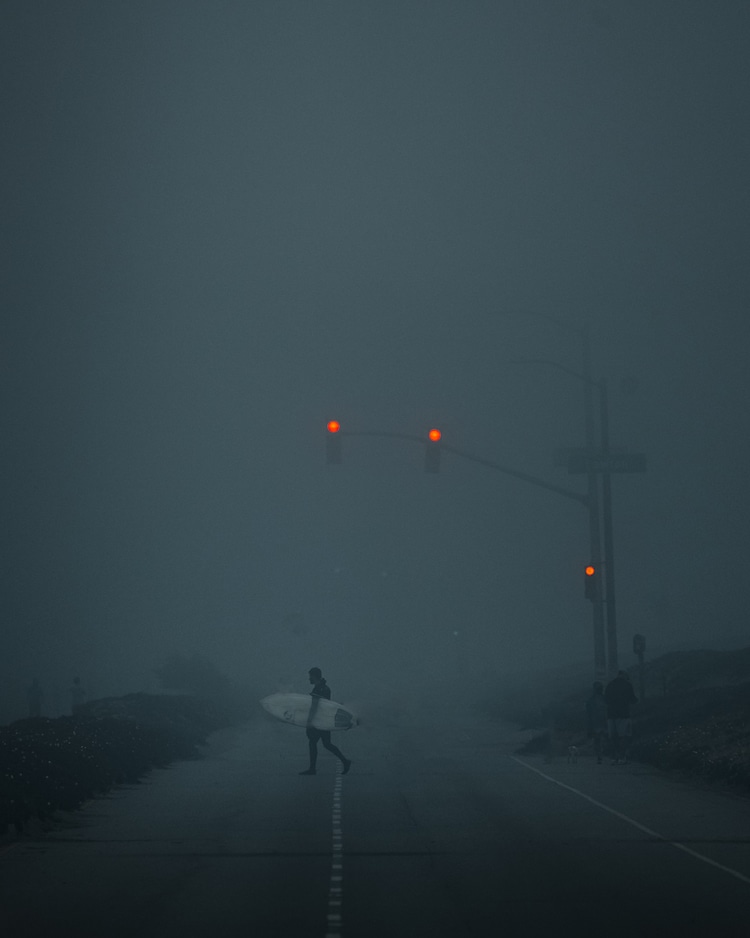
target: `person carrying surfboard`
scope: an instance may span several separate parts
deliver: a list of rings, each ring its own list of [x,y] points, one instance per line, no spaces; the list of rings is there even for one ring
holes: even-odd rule
[[[299,773],[301,775],[316,775],[317,745],[319,739],[324,748],[328,750],[342,762],[343,768],[342,774],[347,774],[352,764],[331,741],[331,731],[319,730],[309,725],[305,728],[308,740],[310,765],[308,769]],[[331,692],[320,668],[314,667],[308,671],[310,683],[314,685],[311,694],[313,699],[310,711],[309,722],[313,718],[317,704],[317,698],[331,699]]]

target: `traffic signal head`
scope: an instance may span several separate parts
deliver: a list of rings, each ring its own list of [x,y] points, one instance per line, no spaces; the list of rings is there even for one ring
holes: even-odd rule
[[[590,564],[585,567],[585,598],[591,601],[595,601],[597,597],[597,573],[596,568]]]
[[[332,420],[327,423],[326,446],[326,462],[329,464],[340,464],[342,461],[342,450],[340,429],[340,425],[338,421]]]
[[[425,443],[425,472],[432,473],[438,473],[440,468],[441,451],[440,446],[440,442],[442,435],[440,430],[433,428],[428,432],[428,442]]]

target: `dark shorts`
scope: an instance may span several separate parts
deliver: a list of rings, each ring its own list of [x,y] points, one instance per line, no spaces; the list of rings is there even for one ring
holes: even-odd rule
[[[330,742],[331,733],[328,731],[319,730],[313,727],[307,727],[306,732],[307,738],[311,740],[321,740],[325,742]]]

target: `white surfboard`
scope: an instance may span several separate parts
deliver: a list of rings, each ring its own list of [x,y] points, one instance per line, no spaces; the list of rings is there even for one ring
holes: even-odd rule
[[[276,693],[263,698],[259,704],[272,716],[284,722],[303,727],[312,727],[316,729],[326,731],[350,729],[358,723],[357,718],[349,709],[334,701],[303,694],[287,693]]]

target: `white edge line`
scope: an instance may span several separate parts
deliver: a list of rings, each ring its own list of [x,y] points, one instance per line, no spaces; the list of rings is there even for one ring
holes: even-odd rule
[[[669,840],[663,836],[624,814],[600,802],[588,795],[550,776],[516,756],[510,756],[514,761],[560,787],[578,795],[601,809],[606,811],[637,828],[650,836],[654,837],[740,880],[746,884],[750,884],[750,877],[720,863],[680,843]]]

